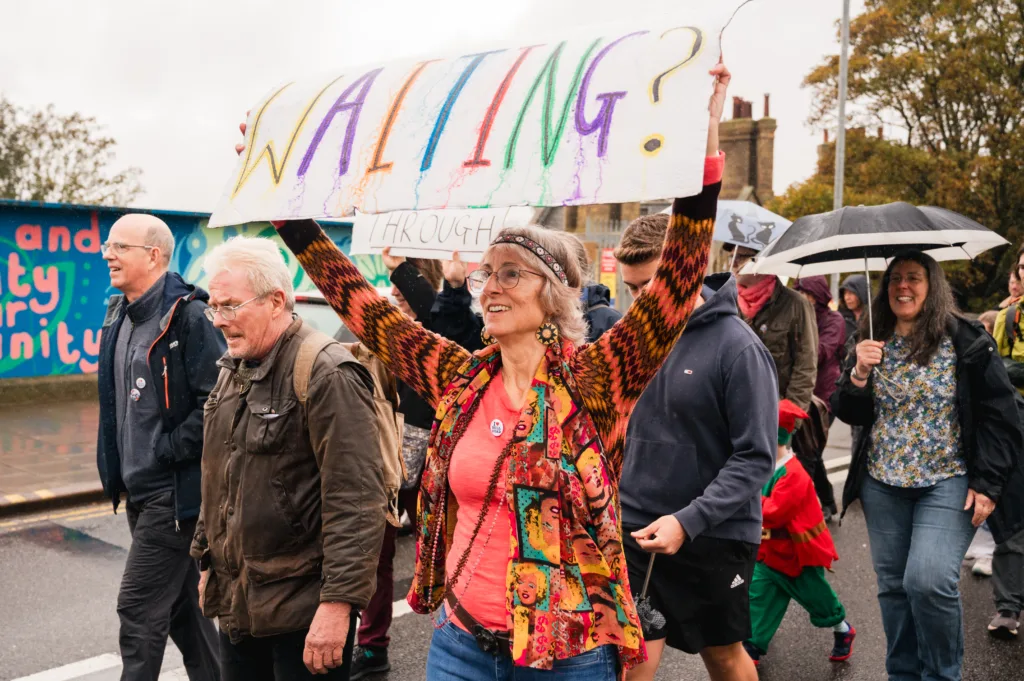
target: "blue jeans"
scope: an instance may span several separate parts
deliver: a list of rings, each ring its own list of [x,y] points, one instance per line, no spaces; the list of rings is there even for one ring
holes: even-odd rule
[[[914,489],[898,488],[881,483],[867,475],[860,493],[869,535],[872,558],[878,585],[878,596],[887,643],[886,667],[890,681],[961,681],[964,647],[963,617],[959,589],[960,566],[976,530],[971,523],[973,511],[963,511],[968,489],[967,477],[961,476],[948,479],[929,487]]]
[[[428,653],[426,675],[426,681],[617,681],[618,654],[614,646],[606,645],[577,656],[562,660],[555,660],[552,670],[544,670],[515,666],[510,658],[496,656],[480,650],[474,637],[450,621],[434,631]]]

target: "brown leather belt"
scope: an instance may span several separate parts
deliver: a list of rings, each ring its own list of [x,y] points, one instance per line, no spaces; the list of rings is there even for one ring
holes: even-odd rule
[[[484,652],[500,657],[511,658],[511,639],[509,631],[499,631],[488,629],[478,622],[458,601],[449,589],[445,594],[445,599],[454,617],[458,619],[474,637],[479,648]]]
[[[762,540],[775,539],[790,539],[791,537],[790,533],[785,528],[764,528],[763,526],[761,536]]]

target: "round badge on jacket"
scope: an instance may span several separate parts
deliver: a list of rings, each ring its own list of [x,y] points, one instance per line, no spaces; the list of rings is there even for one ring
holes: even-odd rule
[[[139,390],[144,389],[146,386],[146,382],[144,378],[140,377],[136,379],[136,385]]]
[[[502,421],[498,419],[494,419],[490,425],[490,429],[493,436],[497,437],[502,435],[504,428]]]
[[[133,401],[139,401],[141,394],[139,390],[133,388],[130,392],[130,396]]]

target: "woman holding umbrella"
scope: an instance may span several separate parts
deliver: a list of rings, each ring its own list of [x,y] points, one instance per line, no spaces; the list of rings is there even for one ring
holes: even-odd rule
[[[843,421],[861,428],[843,495],[844,511],[858,497],[862,502],[867,523],[888,650],[886,665],[890,678],[960,680],[964,645],[961,606],[958,588],[960,565],[976,529],[992,513],[1015,463],[1023,439],[1012,388],[991,338],[979,327],[960,316],[944,273],[933,258],[917,250],[897,254],[885,271],[882,286],[872,305],[876,341],[862,322],[861,340],[832,398],[833,412]]]

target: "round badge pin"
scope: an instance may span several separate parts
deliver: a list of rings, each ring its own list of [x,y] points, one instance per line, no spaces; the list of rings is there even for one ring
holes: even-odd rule
[[[504,427],[502,421],[498,419],[494,419],[490,425],[490,430],[493,436],[498,437],[503,433]]]
[[[136,385],[139,390],[144,389],[146,386],[146,382],[144,378],[140,377],[136,379]]]
[[[141,395],[140,391],[137,389],[132,389],[130,392],[130,396],[133,401],[137,401],[140,399]]]

